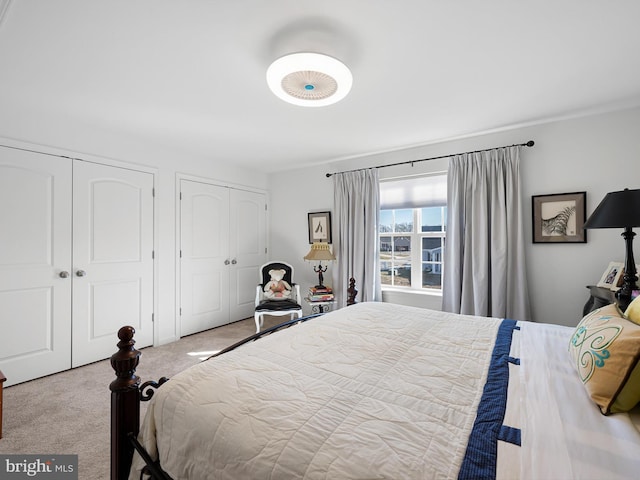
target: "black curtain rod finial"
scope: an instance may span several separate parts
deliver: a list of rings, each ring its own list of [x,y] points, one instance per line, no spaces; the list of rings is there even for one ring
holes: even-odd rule
[[[529,141],[525,144],[527,147],[532,147],[536,144],[535,143],[533,140],[531,140]]]

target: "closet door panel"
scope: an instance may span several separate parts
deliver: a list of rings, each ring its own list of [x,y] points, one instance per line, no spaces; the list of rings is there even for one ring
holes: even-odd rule
[[[65,275],[71,269],[71,160],[8,148],[0,147],[0,323],[2,330],[0,337],[0,368],[7,377],[6,386],[71,368],[71,277]]]
[[[181,199],[180,206],[180,336],[187,335],[229,323],[229,267],[230,263],[228,231],[229,217],[229,189],[224,187],[186,180],[182,180],[180,184]]]
[[[230,272],[230,284],[232,285],[230,305],[230,320],[235,321],[253,316],[255,305],[255,293],[258,282],[260,266],[266,262],[266,194],[236,189],[230,189],[230,225],[229,229],[230,241],[230,254],[232,261]]]
[[[72,362],[74,367],[109,357],[113,352],[113,339],[122,325],[130,325],[136,329],[136,348],[152,345],[153,338],[153,176],[148,173],[87,162],[77,161],[74,165],[74,202],[73,215],[74,223],[73,284],[73,349]]]

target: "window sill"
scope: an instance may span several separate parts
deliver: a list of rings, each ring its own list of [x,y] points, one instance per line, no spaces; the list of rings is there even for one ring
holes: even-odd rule
[[[395,294],[400,293],[404,294],[419,295],[442,297],[442,290],[425,290],[411,289],[401,288],[390,286],[382,286],[382,292],[389,292]]]
[[[393,288],[387,288],[382,291],[382,301],[392,303],[405,305],[434,310],[442,310],[442,295],[440,291],[431,291],[427,292],[423,291],[403,289]]]

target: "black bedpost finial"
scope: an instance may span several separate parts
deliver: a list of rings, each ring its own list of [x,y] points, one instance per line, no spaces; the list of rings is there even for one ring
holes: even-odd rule
[[[111,392],[125,390],[133,387],[137,388],[140,380],[135,374],[141,352],[135,349],[135,341],[133,337],[135,333],[135,329],[130,326],[123,326],[118,332],[118,337],[120,340],[117,345],[119,351],[111,356],[110,362],[112,367],[116,374],[117,379],[110,384],[110,388]]]
[[[349,287],[347,290],[347,306],[355,304],[356,302],[355,298],[356,298],[358,292],[356,288],[355,287],[355,280],[352,276],[349,280]]]

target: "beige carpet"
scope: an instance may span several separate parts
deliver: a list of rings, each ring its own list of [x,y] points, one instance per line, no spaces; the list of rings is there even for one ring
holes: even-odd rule
[[[57,374],[5,388],[3,406],[4,412],[3,437],[0,441],[0,454],[77,454],[79,463],[79,479],[102,480],[109,478],[110,447],[110,397],[109,384],[115,377],[108,360],[98,362]],[[170,344],[143,349],[137,373],[142,382],[172,375],[198,362],[204,357],[254,333],[255,324],[252,318],[183,338]],[[265,328],[276,324],[283,319],[266,317]],[[117,349],[117,338],[114,338],[114,354]],[[142,402],[143,414],[146,403]]]

